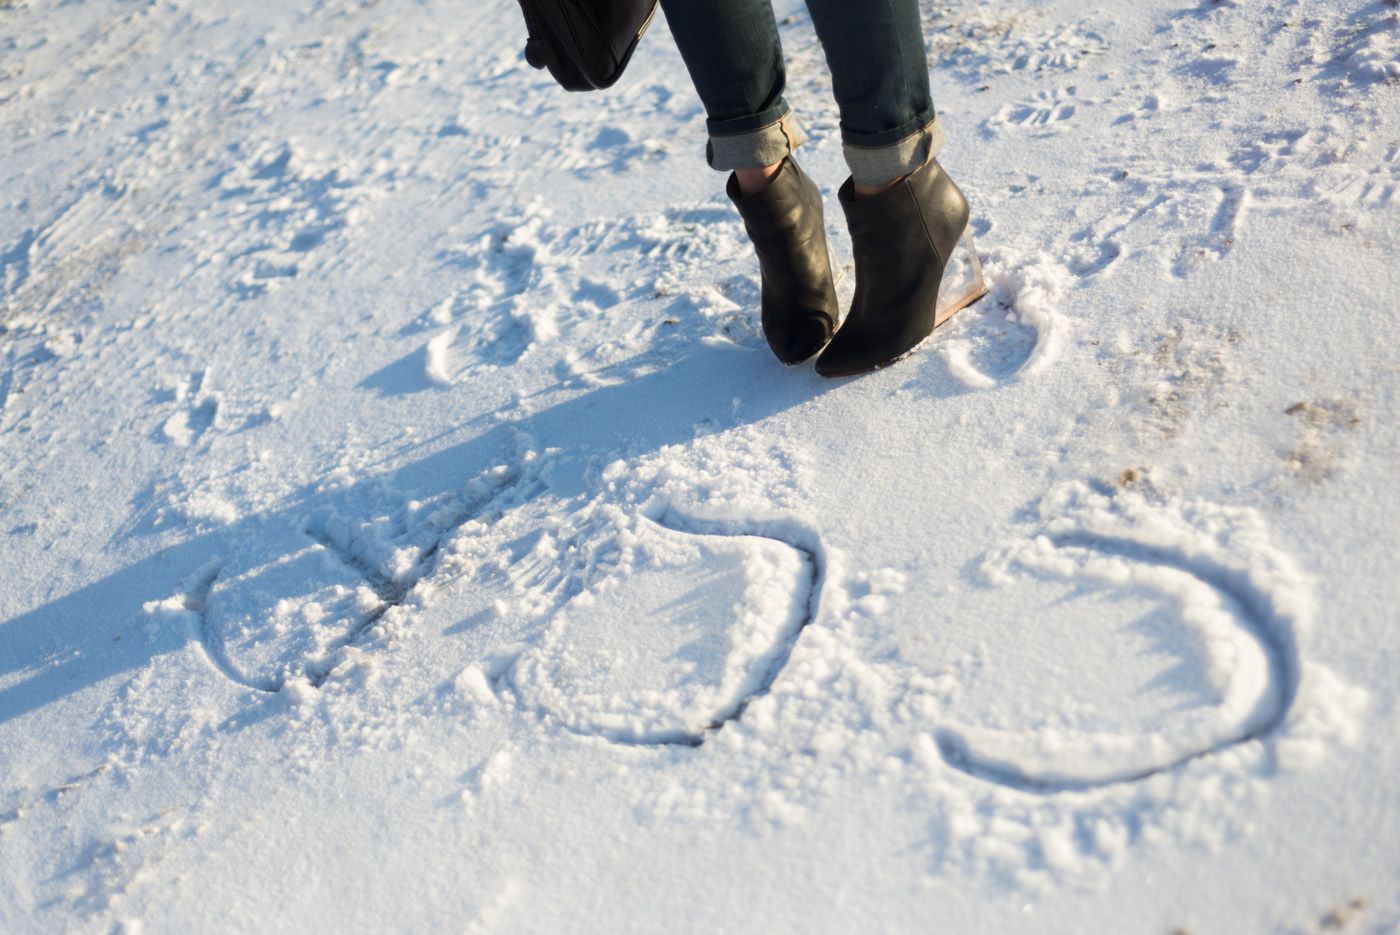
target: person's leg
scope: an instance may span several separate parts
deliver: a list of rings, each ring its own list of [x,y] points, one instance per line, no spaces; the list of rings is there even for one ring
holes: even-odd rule
[[[806,139],[783,98],[786,76],[783,55],[770,0],[660,0],[663,11],[707,114],[709,141],[706,158],[714,169],[735,172],[741,191],[748,195],[763,188],[777,173],[782,161]]]
[[[790,156],[805,139],[784,100],[785,65],[770,0],[660,0],[666,18],[707,113],[708,161],[713,168],[732,171],[726,191],[740,214],[759,261],[762,288],[761,319],[764,336],[777,358],[792,365],[813,356],[829,341],[840,315],[830,267],[820,192]]]
[[[944,143],[930,93],[927,61],[917,0],[873,0],[859,3],[852,0],[806,0],[825,52],[840,113],[844,151],[857,196],[876,194],[923,165]]]
[[[931,98],[918,0],[808,0],[808,6],[825,50],[840,113],[844,154],[853,176],[837,192],[850,230],[855,270],[855,291],[847,319],[817,360],[816,371],[827,376],[856,374],[886,365],[916,347],[939,323],[939,294],[946,265],[968,222],[967,201],[934,157],[944,141]]]

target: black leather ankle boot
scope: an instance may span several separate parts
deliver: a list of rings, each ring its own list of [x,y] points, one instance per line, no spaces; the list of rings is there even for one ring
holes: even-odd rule
[[[881,367],[909,352],[932,332],[936,324],[936,302],[946,263],[966,226],[970,212],[965,197],[933,158],[888,190],[870,198],[856,199],[852,180],[847,180],[838,193],[851,233],[855,270],[855,293],[848,318],[815,363],[817,372],[826,376],[850,375]]]
[[[764,335],[774,354],[785,364],[796,364],[816,354],[831,339],[840,315],[831,271],[819,190],[790,157],[764,190],[747,196],[741,193],[736,177],[731,175],[726,191],[740,213],[759,259],[762,285],[761,318]]]

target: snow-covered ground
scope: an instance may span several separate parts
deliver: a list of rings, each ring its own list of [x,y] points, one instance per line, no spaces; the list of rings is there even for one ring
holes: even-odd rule
[[[605,94],[567,95],[524,65],[514,3],[358,0],[210,4],[181,0],[0,0],[0,931],[413,931],[1394,932],[1400,924],[1400,352],[1400,10],[1392,0],[925,2],[936,98],[951,140],[941,159],[968,194],[991,292],[898,366],[845,382],[777,365],[757,332],[757,271],[719,176],[702,166],[703,117],[661,20],[620,85]],[[820,49],[801,3],[780,0],[792,99],[813,133],[801,161],[824,188],[844,296],[852,282],[834,191],[845,175]]]

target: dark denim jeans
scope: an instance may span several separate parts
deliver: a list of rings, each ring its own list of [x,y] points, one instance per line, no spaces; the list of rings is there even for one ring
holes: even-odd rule
[[[943,137],[932,105],[918,0],[806,0],[825,52],[840,113],[845,156],[857,183],[880,184],[912,172],[940,147]],[[770,0],[660,0],[663,11],[708,116],[710,165],[722,170],[767,165],[783,158],[806,139],[783,98],[786,77],[785,64]]]

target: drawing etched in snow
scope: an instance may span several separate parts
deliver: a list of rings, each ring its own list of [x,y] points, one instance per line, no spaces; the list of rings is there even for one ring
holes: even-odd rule
[[[1159,503],[1131,490],[1107,491],[1072,483],[1054,491],[1041,502],[1036,529],[990,554],[981,569],[993,589],[1059,582],[1068,584],[1057,601],[1086,609],[1097,594],[1109,591],[1141,615],[1136,623],[1168,651],[1184,653],[1187,671],[1158,676],[1157,683],[1194,683],[1191,697],[1146,718],[1135,729],[1087,730],[1048,719],[1038,727],[944,725],[934,737],[946,763],[979,778],[1033,793],[1050,793],[1139,780],[1239,744],[1263,741],[1281,763],[1316,757],[1331,741],[1354,739],[1364,698],[1323,668],[1300,659],[1299,641],[1316,614],[1309,582],[1292,560],[1273,545],[1255,513],[1210,503]],[[1172,640],[1166,630],[1173,625],[1187,635],[1185,643]]]
[[[800,633],[816,612],[821,582],[821,558],[814,537],[781,524],[706,522],[661,510],[617,524],[605,542],[597,542],[569,573],[569,597],[551,616],[539,642],[519,658],[509,676],[510,688],[523,707],[536,709],[572,732],[602,736],[617,743],[700,745],[707,733],[740,716],[750,700],[768,691],[785,664]]]
[[[319,687],[390,611],[406,603],[417,584],[433,570],[440,546],[455,530],[484,511],[522,478],[518,466],[500,466],[484,473],[461,491],[421,501],[410,501],[364,519],[351,518],[326,505],[315,509],[298,524],[269,521],[220,559],[197,571],[176,596],[146,604],[147,614],[179,617],[189,622],[214,667],[231,680],[262,691],[276,692],[293,677]]]

